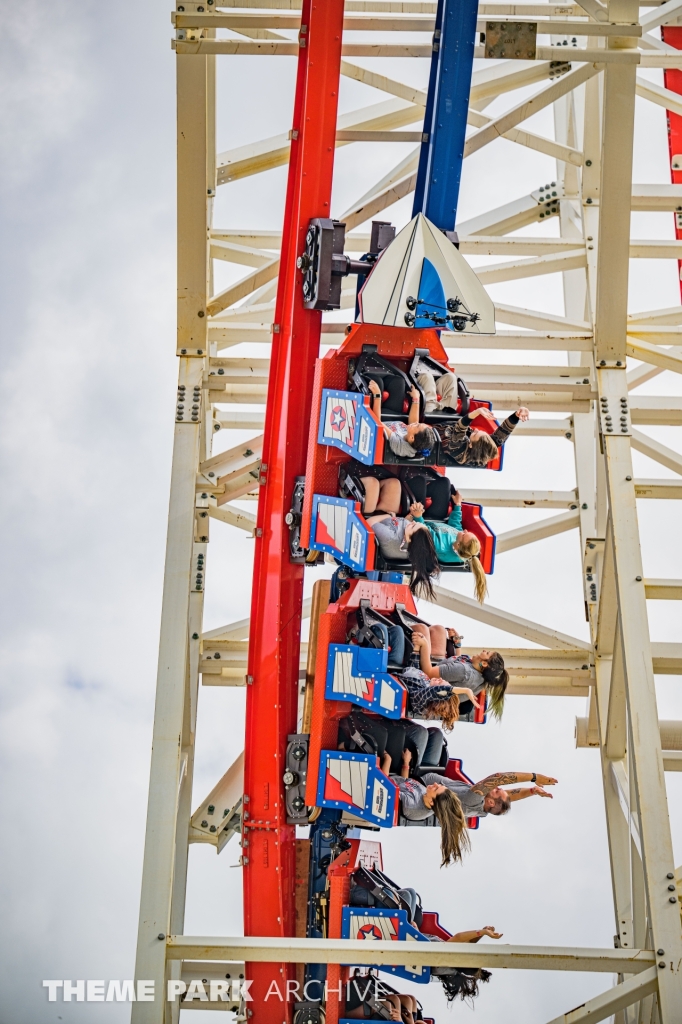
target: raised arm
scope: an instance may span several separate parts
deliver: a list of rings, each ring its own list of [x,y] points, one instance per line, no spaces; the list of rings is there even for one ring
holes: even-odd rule
[[[553,795],[549,793],[541,786],[535,786],[528,788],[509,789],[506,791],[511,803],[520,800],[536,795],[538,796],[552,799]]]
[[[494,939],[500,939],[503,933],[498,933],[493,926],[484,926],[482,929],[459,932],[453,935],[447,940],[448,942],[471,943],[476,943],[484,936]]]
[[[540,787],[550,785],[555,785],[558,780],[535,773],[511,772],[500,772],[489,776],[478,782],[472,787],[472,791],[485,796],[498,787],[503,787],[515,782],[529,782],[538,783]],[[522,792],[530,793],[530,790],[524,791],[516,790],[517,793]],[[519,799],[522,797],[516,796],[515,799]]]

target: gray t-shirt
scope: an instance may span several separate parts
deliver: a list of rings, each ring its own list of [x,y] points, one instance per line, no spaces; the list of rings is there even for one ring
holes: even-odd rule
[[[383,556],[390,560],[407,561],[407,547],[405,543],[405,529],[408,522],[403,518],[393,516],[383,520],[370,522]]]
[[[417,454],[415,448],[406,440],[407,430],[407,425],[400,421],[394,421],[383,424],[388,428],[391,433],[388,439],[389,446],[394,453],[401,457],[413,458]]]
[[[446,658],[438,663],[441,678],[455,685],[467,687],[476,695],[484,689],[486,685],[483,675],[467,662],[459,661],[453,658]]]
[[[419,781],[414,779],[405,779],[400,776],[394,775],[389,776],[399,789],[401,812],[404,817],[413,820],[422,820],[429,817],[433,812],[425,806],[423,798],[426,791],[426,787],[434,783],[445,785],[459,797],[464,813],[468,817],[479,817],[486,816],[488,812],[483,809],[484,797],[477,793],[472,792],[472,788],[468,783],[450,779],[435,773],[426,773]]]
[[[411,820],[422,820],[431,816],[433,812],[424,805],[423,798],[427,788],[420,781],[410,778],[406,779],[396,775],[390,775],[391,780],[396,784],[399,792],[401,815]]]

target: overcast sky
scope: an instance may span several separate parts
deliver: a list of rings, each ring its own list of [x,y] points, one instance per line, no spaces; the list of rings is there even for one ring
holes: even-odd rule
[[[1,371],[2,646],[3,978],[0,1024],[47,1024],[55,1021],[124,1022],[130,1008],[114,1004],[47,1004],[42,978],[128,978],[133,972],[147,790],[174,405],[175,166],[174,73],[168,5],[156,0],[105,5],[87,0],[27,0],[20,10],[5,2],[0,65],[2,80],[2,358]],[[482,822],[465,866],[438,871],[437,833],[397,829],[383,834],[385,870],[403,884],[414,886],[451,931],[494,923],[510,943],[611,946],[614,932],[598,755],[573,747],[574,718],[585,713],[584,699],[510,698],[503,725],[458,726],[449,746],[473,778],[506,769],[546,772],[560,778],[554,801],[531,800],[505,819]],[[489,602],[586,640],[579,572],[579,543],[576,531],[499,557]],[[219,79],[219,145],[222,150],[289,129],[293,87],[293,59],[222,58]],[[478,1024],[541,1024],[611,984],[609,977],[498,971],[475,1006]],[[553,161],[501,140],[466,161],[460,205],[461,219],[525,194],[556,176]],[[192,847],[186,930],[192,934],[237,934],[241,928],[239,850],[233,841],[218,858],[212,848]],[[244,534],[216,522],[210,541],[205,629],[247,616],[252,542]],[[195,800],[203,797],[242,748],[243,691],[219,688],[201,691]],[[557,439],[515,440],[509,444],[504,475],[486,486],[565,488],[575,486],[571,446]],[[280,228],[286,174],[281,169],[222,188],[215,219],[220,227]],[[646,576],[682,577],[678,503],[640,502]],[[338,150],[333,212],[337,216],[409,149],[397,144],[387,156],[379,145]],[[635,181],[669,181],[664,111],[638,101]],[[674,305],[680,300],[675,261],[635,261],[630,306],[637,310]],[[561,313],[561,280],[547,277],[493,287],[493,299]],[[649,604],[653,640],[680,640],[674,605]],[[457,620],[469,646],[519,645],[521,641],[471,621]],[[673,237],[672,215],[633,216],[633,234],[643,238]],[[682,717],[678,678],[659,679],[660,717]],[[344,79],[340,94],[342,111],[382,100],[381,95]],[[487,517],[498,534],[541,515],[523,510],[492,510]],[[446,1011],[438,986],[420,993],[440,1021],[470,1019],[467,1006]],[[426,62],[389,61],[380,70],[425,86]],[[677,378],[667,372],[643,387],[643,394],[681,394]],[[635,454],[637,475],[663,478],[671,473]],[[647,432],[680,450],[680,428]],[[671,803],[680,807],[680,776],[667,776]],[[551,136],[551,116],[545,112],[528,127]],[[673,818],[677,863],[682,862],[682,821]],[[400,227],[410,215],[405,202],[389,213]],[[424,606],[432,621],[456,622],[440,610]],[[448,577],[446,585],[470,594],[469,581]],[[481,484],[480,476],[462,470],[455,482]],[[225,281],[241,276],[244,268],[220,269]],[[473,352],[463,362],[495,358]],[[224,433],[220,448],[238,441]]]

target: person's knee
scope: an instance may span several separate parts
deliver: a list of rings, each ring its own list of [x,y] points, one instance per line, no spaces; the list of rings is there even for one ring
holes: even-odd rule
[[[429,628],[429,633],[430,637],[432,654],[437,657],[444,657],[446,653],[447,635],[446,629],[441,625],[434,625]]]

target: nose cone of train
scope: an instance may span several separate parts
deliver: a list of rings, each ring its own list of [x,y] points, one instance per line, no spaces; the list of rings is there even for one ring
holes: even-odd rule
[[[395,238],[381,255],[360,293],[360,322],[391,326],[438,327],[443,330],[461,330],[476,334],[495,334],[495,312],[493,303],[472,269],[451,242],[422,215],[418,214]]]

